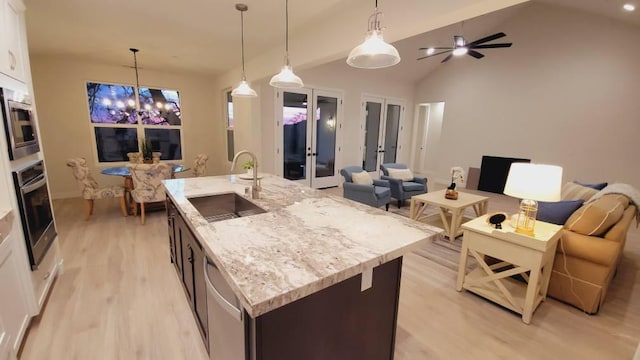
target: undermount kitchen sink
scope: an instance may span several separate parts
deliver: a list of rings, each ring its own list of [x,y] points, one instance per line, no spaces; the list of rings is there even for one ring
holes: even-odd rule
[[[265,210],[249,201],[243,197],[233,193],[224,193],[224,194],[187,198],[203,217],[209,222],[215,222],[265,213]]]

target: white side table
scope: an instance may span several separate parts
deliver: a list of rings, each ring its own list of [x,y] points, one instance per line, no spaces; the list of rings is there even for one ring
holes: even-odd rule
[[[561,226],[538,221],[535,225],[535,237],[515,233],[515,229],[506,222],[502,224],[504,229],[496,229],[486,222],[486,216],[482,216],[462,225],[464,234],[456,289],[461,292],[463,288],[495,302],[522,315],[523,322],[529,324],[534,311],[540,303],[546,299],[547,290],[552,269],[557,243],[561,235]],[[477,260],[478,266],[473,271],[466,273],[467,258],[469,253]],[[489,266],[485,261],[484,254],[503,261]],[[519,274],[528,282],[524,283],[509,277]]]

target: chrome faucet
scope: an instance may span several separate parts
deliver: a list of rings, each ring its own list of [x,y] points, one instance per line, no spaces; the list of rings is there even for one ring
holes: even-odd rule
[[[251,191],[251,199],[258,199],[259,197],[260,187],[258,183],[258,177],[257,179],[258,169],[258,163],[256,155],[251,152],[247,150],[243,150],[236,153],[233,159],[231,167],[231,171],[232,173],[237,163],[237,159],[241,156],[239,155],[247,154],[250,156],[253,162],[253,183]]]

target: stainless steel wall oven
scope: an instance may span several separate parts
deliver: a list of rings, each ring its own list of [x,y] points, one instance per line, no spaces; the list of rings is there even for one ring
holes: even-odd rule
[[[0,88],[0,111],[2,114],[7,141],[9,149],[9,158],[13,160],[38,152],[40,148],[37,137],[35,114],[29,99],[21,98],[14,92],[5,88]]]
[[[20,210],[21,220],[32,270],[36,270],[44,257],[47,251],[55,239],[57,235],[53,218],[52,208],[49,196],[43,161],[39,161],[35,163],[13,172],[13,176]]]

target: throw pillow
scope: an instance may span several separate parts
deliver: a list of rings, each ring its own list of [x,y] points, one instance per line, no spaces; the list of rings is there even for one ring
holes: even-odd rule
[[[409,181],[413,179],[415,177],[414,176],[410,169],[397,169],[389,168],[388,170],[389,176],[393,178],[398,179],[405,181]]]
[[[592,202],[583,206],[571,215],[565,224],[565,228],[571,231],[585,235],[596,236],[600,236],[606,233],[614,224],[618,222],[623,215],[624,209],[624,202],[625,196],[616,194],[611,194],[603,196]]]
[[[591,188],[597,190],[601,190],[608,186],[608,183],[606,182],[599,183],[589,184],[582,183],[578,181],[574,180],[573,183],[583,186]]]
[[[580,200],[587,201],[594,195],[599,192],[598,190],[580,185],[572,182],[567,182],[562,188],[561,192],[562,196],[562,200]]]
[[[537,220],[560,225],[564,225],[569,217],[579,208],[584,204],[584,200],[571,200],[555,202],[546,202],[538,201],[538,207]]]
[[[357,173],[355,172],[351,174],[352,179],[353,183],[357,184],[368,185],[373,185],[373,181],[371,177],[367,171],[363,171]]]

